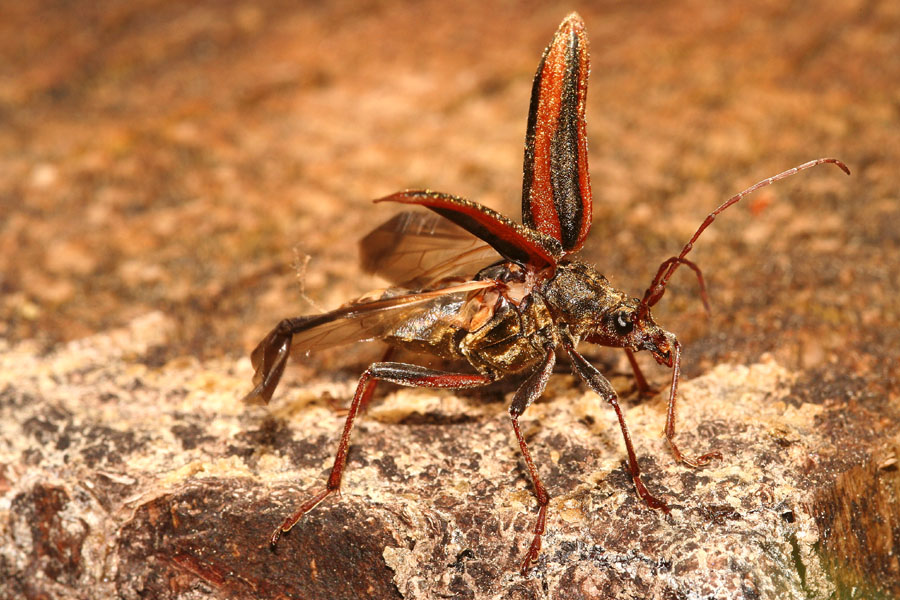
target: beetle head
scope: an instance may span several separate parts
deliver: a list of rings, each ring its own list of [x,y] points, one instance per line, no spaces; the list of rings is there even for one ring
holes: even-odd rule
[[[649,310],[643,309],[637,298],[628,298],[603,315],[596,323],[593,331],[585,337],[586,341],[604,346],[628,348],[633,351],[648,350],[658,363],[672,368],[677,344],[675,336],[655,323]]]

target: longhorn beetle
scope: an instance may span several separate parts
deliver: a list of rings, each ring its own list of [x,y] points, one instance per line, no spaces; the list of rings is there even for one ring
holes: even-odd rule
[[[405,386],[456,389],[484,386],[513,373],[527,373],[509,408],[512,426],[532,480],[539,507],[531,543],[521,567],[526,574],[538,557],[550,502],[520,428],[519,417],[543,391],[561,350],[570,357],[575,374],[614,409],[625,443],[631,476],[638,494],[648,506],[668,512],[668,506],[646,489],[616,392],[606,378],[576,350],[579,341],[624,349],[640,389],[649,390],[632,353],[644,350],[673,371],[664,432],[676,460],[698,468],[721,455],[713,451],[693,459],[683,454],[675,442],[675,418],[681,347],[675,336],[655,323],[650,310],[662,298],[670,278],[682,264],[696,272],[704,305],[709,305],[700,268],[685,256],[717,215],[753,191],[810,167],[832,162],[849,175],[849,170],[840,160],[821,157],[759,182],[734,196],[710,213],[678,255],[664,261],[640,300],[614,288],[595,268],[572,257],[583,245],[591,227],[592,207],[584,113],[589,69],[588,43],[581,17],[574,13],[565,18],[544,52],[534,78],[526,133],[522,203],[523,225],[464,198],[428,190],[400,192],[375,201],[419,205],[436,213],[403,212],[365,236],[360,245],[363,269],[384,276],[394,286],[326,313],[282,320],[252,351],[255,386],[244,400],[268,403],[282,375],[292,347],[301,351],[378,338],[395,347],[465,361],[474,373],[446,372],[398,362],[376,361],[363,372],[352,400],[326,487],[303,502],[271,535],[272,545],[320,502],[340,488],[354,420],[372,396],[377,381],[382,380]]]

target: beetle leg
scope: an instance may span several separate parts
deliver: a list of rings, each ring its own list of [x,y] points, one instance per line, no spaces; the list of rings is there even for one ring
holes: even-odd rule
[[[655,390],[650,386],[642,372],[633,353],[629,348],[625,347],[624,350],[631,366],[639,393],[643,396],[649,396],[654,394],[656,390]]]
[[[710,462],[714,458],[718,459],[722,458],[722,454],[717,451],[710,452],[702,455],[696,458],[689,458],[681,453],[674,440],[675,433],[676,403],[677,388],[680,372],[681,345],[676,340],[674,344],[674,352],[673,373],[667,409],[667,414],[665,431],[665,435],[673,454],[678,461],[683,462],[689,466],[696,468],[704,466]]]
[[[552,347],[548,347],[546,356],[539,369],[532,373],[517,391],[509,408],[509,412],[514,430],[532,480],[539,505],[539,511],[538,518],[533,531],[534,537],[521,567],[521,573],[525,576],[537,559],[541,546],[541,538],[545,528],[549,497],[539,477],[526,443],[519,426],[518,419],[533,401],[537,399],[543,393],[556,361],[556,355]]]
[[[375,390],[377,386],[378,380],[370,379],[363,393],[358,413],[364,413],[367,409],[370,402],[374,395]],[[340,416],[346,416],[350,408],[344,408],[338,405],[336,400],[329,397],[328,402],[333,411]],[[388,345],[379,362],[385,362],[389,360],[395,352],[395,347]]]
[[[614,409],[621,428],[627,451],[630,471],[638,494],[647,505],[655,509],[660,509],[667,513],[669,509],[665,502],[652,496],[641,480],[639,467],[633,447],[629,431],[619,404],[617,395],[611,384],[596,368],[577,352],[571,343],[566,343],[565,348],[572,359],[575,372],[587,383],[589,387],[609,403]]]
[[[447,373],[405,363],[379,362],[372,365],[362,374],[348,412],[333,466],[325,488],[308,499],[274,531],[269,542],[274,546],[284,532],[288,532],[303,516],[331,494],[339,490],[348,452],[350,436],[356,416],[377,381],[382,380],[409,387],[450,388],[457,389],[484,386],[495,380],[492,376],[478,374]]]
[[[371,379],[363,394],[360,404],[359,412],[365,412],[374,394],[378,379]],[[392,346],[388,346],[382,356],[379,362],[382,363],[388,362],[395,352],[395,348]]]

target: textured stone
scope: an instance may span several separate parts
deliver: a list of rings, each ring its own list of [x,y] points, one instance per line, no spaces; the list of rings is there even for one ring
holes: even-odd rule
[[[526,412],[525,432],[552,499],[544,549],[532,576],[523,580],[518,571],[537,506],[506,415],[503,390],[483,398],[405,389],[392,391],[358,422],[340,499],[328,499],[270,550],[267,537],[308,491],[322,486],[343,420],[326,398],[349,394],[349,383],[317,378],[300,383],[288,380],[272,410],[243,408],[239,400],[251,373],[247,360],[141,366],[140,356],[157,345],[173,323],[154,313],[121,330],[76,341],[40,358],[24,346],[4,347],[0,359],[4,484],[0,510],[5,532],[0,549],[4,596],[191,598],[208,596],[261,598],[608,597],[825,598],[851,584],[896,595],[898,523],[895,408],[843,381],[820,386],[770,360],[748,366],[721,365],[684,385],[679,437],[686,449],[723,451],[724,459],[699,472],[674,463],[659,433],[665,417],[664,395],[625,406],[649,487],[672,505],[671,515],[647,509],[638,498],[627,475],[619,433],[611,412],[567,375],[554,376],[545,398]]]
[[[654,313],[685,345],[680,437],[685,450],[721,449],[724,459],[699,472],[674,464],[661,438],[663,400],[638,400],[622,354],[585,349],[621,393],[649,487],[674,505],[670,517],[644,508],[631,488],[613,415],[565,374],[554,377],[544,398],[522,420],[552,501],[544,551],[530,579],[516,574],[535,516],[535,501],[504,411],[515,381],[467,394],[385,389],[355,431],[342,499],[328,499],[270,553],[265,538],[306,492],[323,484],[356,377],[381,350],[357,346],[296,359],[268,410],[240,406],[251,374],[246,354],[278,318],[334,306],[382,283],[359,274],[352,242],[389,214],[367,200],[404,188],[425,186],[466,196],[517,218],[524,128],[531,77],[543,46],[572,4],[335,2],[100,2],[5,2],[0,27],[0,381],[0,597],[104,599],[110,597],[703,598],[898,598],[898,439],[900,403],[900,203],[897,198],[900,130],[896,125],[900,14],[895,3],[763,1],[750,7],[685,0],[655,6],[627,3],[580,6],[593,47],[587,118],[595,201],[594,227],[583,254],[623,289],[640,294],[660,261],[676,251],[712,207],[748,184],[811,158],[834,154],[851,165],[851,179],[823,166],[752,195],[718,219],[691,253],[708,281],[714,313],[704,318],[690,279],[679,273]],[[647,375],[661,388],[667,375],[647,361]]]

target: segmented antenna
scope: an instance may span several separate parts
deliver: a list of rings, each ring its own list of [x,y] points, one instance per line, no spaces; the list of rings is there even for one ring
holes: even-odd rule
[[[730,198],[708,215],[678,256],[670,257],[661,264],[652,282],[643,295],[638,311],[638,319],[643,318],[652,306],[659,302],[663,295],[668,281],[681,264],[686,264],[697,274],[700,284],[702,297],[705,307],[709,310],[704,281],[699,269],[695,264],[685,258],[703,231],[715,220],[716,216],[751,193],[775,182],[793,175],[803,170],[825,163],[834,164],[850,176],[850,169],[841,161],[834,158],[820,158],[800,165],[758,182]]]

